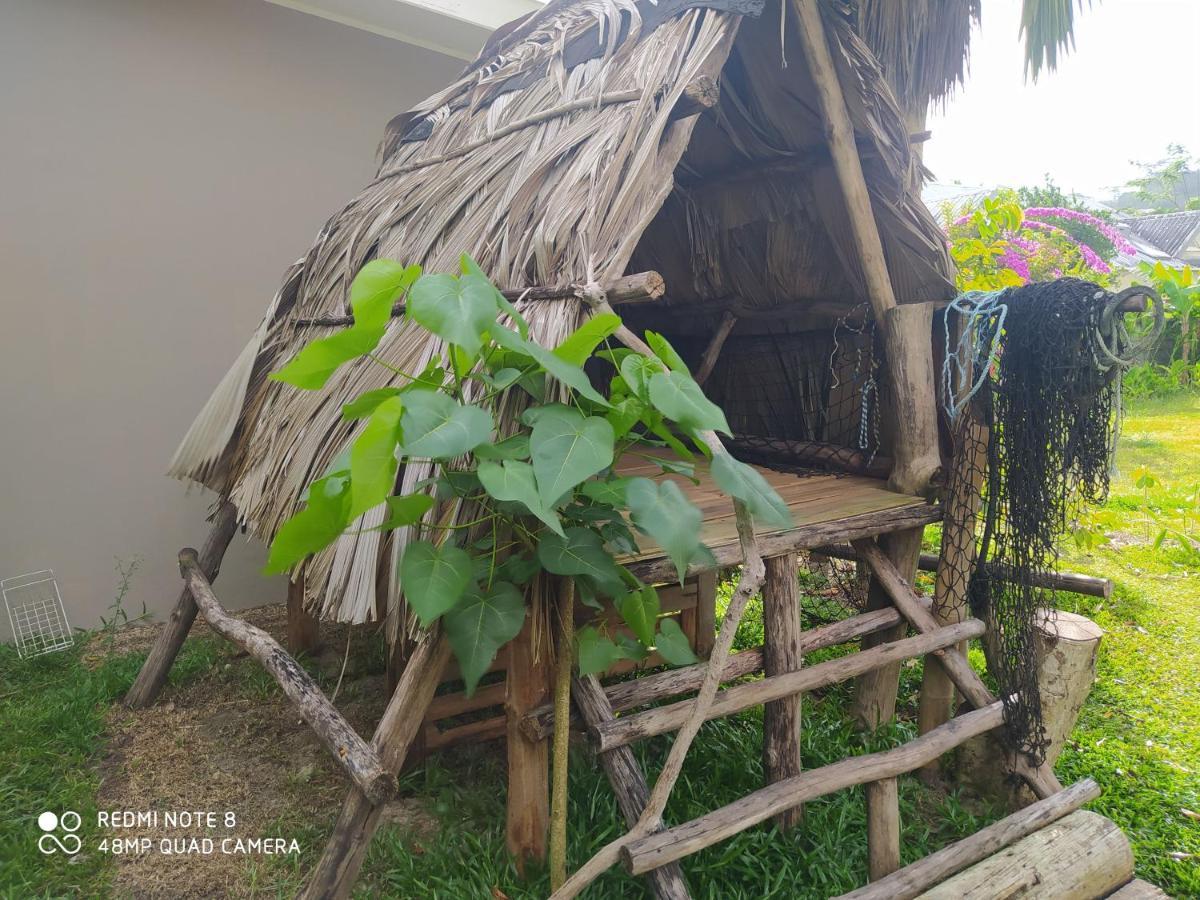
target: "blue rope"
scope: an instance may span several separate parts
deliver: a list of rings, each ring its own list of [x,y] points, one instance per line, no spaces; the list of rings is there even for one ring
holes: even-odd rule
[[[1009,307],[1002,301],[1008,290],[1004,288],[993,291],[968,291],[958,296],[950,303],[944,319],[946,352],[943,364],[942,377],[946,411],[952,423],[988,380],[991,363],[998,357],[1001,338]],[[962,319],[963,329],[956,346],[952,343],[950,311],[956,312]],[[956,386],[970,384],[966,392],[960,395]],[[986,360],[985,364],[977,366],[979,360]],[[990,341],[984,338],[990,332]]]

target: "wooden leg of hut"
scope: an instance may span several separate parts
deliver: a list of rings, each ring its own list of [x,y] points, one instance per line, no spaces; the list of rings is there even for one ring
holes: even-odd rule
[[[288,584],[287,609],[287,644],[289,652],[294,656],[312,652],[318,647],[320,640],[320,623],[318,619],[307,612],[304,606],[304,595],[305,591],[304,576],[300,575]]]
[[[372,739],[385,770],[397,774],[403,765],[409,748],[420,728],[450,654],[449,642],[439,634],[430,631],[424,635],[416,647]],[[318,863],[300,896],[301,900],[336,900],[349,897],[384,808],[375,806],[357,789],[352,789],[347,797],[333,832]]]
[[[800,600],[797,575],[798,561],[795,552],[765,560],[766,572],[763,588],[764,643],[763,650],[764,674],[768,677],[800,669],[803,660],[798,646],[801,632]],[[763,754],[765,779],[769,784],[801,774],[800,734],[801,724],[801,694],[791,696],[765,704]],[[781,813],[775,820],[778,827],[786,829],[799,824],[803,818],[803,806],[795,806]]]
[[[171,667],[179,652],[196,617],[198,608],[189,589],[186,585],[182,590],[176,604],[134,682],[124,698],[124,704],[131,708],[144,708],[154,702],[164,686]],[[224,554],[237,528],[237,509],[227,500],[221,506],[213,520],[213,526],[200,552],[200,566],[210,582],[216,580]]]
[[[509,660],[506,677],[507,693],[505,704],[507,719],[508,793],[507,804],[507,847],[523,876],[526,860],[542,861],[546,858],[549,820],[549,749],[547,740],[531,740],[519,727],[524,716],[543,703],[549,695],[549,668],[547,664],[548,636],[541,635],[540,653],[535,652],[534,618],[529,616],[520,634],[509,644]]]
[[[702,659],[707,659],[711,653],[716,636],[715,615],[715,606],[718,581],[718,573],[714,571],[706,571],[696,576],[697,584],[696,626],[694,640],[694,648],[696,655]]]
[[[898,783],[896,778],[887,778],[866,784],[865,791],[868,821],[868,878],[873,881],[885,877],[900,868],[900,823],[898,809]]]

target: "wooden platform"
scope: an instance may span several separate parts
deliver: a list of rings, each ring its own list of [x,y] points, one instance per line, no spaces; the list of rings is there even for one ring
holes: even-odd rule
[[[819,535],[836,535],[828,540],[842,540],[873,535],[896,528],[887,524],[898,518],[913,518],[912,526],[935,521],[940,517],[937,508],[917,497],[889,491],[882,480],[865,476],[815,474],[802,476],[753,465],[788,505],[795,523],[794,528],[759,532],[765,556],[810,547],[827,541]],[[640,451],[628,453],[617,467],[618,475],[675,481],[689,499],[701,509],[704,519],[700,537],[721,566],[735,564],[740,557],[732,502],[713,481],[707,458],[695,457],[695,481],[678,474],[662,472],[656,458],[675,460],[670,451]],[[646,535],[636,535],[639,552],[621,560],[647,582],[657,575],[669,575],[670,565],[656,543]],[[876,519],[881,527],[871,530]]]

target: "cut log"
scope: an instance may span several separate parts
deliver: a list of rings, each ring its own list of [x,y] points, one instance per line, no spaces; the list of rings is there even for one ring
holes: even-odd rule
[[[303,668],[266,632],[244,621],[231,617],[218,601],[200,567],[198,555],[194,549],[186,548],[179,553],[180,571],[200,611],[214,631],[242,648],[271,674],[305,721],[366,797],[375,805],[390,799],[395,793],[395,776],[385,770],[376,751],[359,736]]]
[[[879,547],[872,541],[854,541],[854,548],[870,566],[879,584],[886,590],[900,612],[919,632],[930,634],[939,630],[938,624],[930,611],[921,603],[910,585],[905,582],[895,567],[883,554]],[[969,663],[965,655],[956,648],[947,649],[938,659],[956,686],[973,706],[980,708],[993,702],[995,698]],[[1049,765],[1033,766],[1021,755],[1010,761],[1015,773],[1025,779],[1038,797],[1043,799],[1063,789]]]
[[[718,693],[705,720],[723,717],[762,704],[840,682],[876,667],[941,650],[957,642],[982,635],[984,623],[972,619],[956,625],[824,662],[801,670],[730,687]],[[694,701],[689,699],[620,718],[589,730],[597,747],[602,750],[610,750],[642,739],[676,730],[690,717]]]
[[[651,302],[662,298],[666,293],[665,282],[659,272],[647,271],[617,278],[605,285],[604,289],[610,305],[624,305]],[[526,288],[505,290],[501,292],[509,301],[524,300],[558,300],[578,298],[585,286],[577,283],[560,286],[534,286]],[[296,319],[292,327],[347,327],[354,324],[353,315]],[[391,314],[393,318],[404,316],[405,304],[401,302],[393,306]]]
[[[394,776],[401,770],[411,746],[419,731],[451,652],[450,644],[435,628],[423,635],[407,659],[405,669],[373,736],[372,743],[385,769]],[[344,900],[349,897],[379,822],[382,807],[373,804],[355,788],[347,796],[332,834],[301,895],[299,900]]]
[[[759,542],[763,553],[772,556],[825,544],[842,542],[916,528],[941,520],[941,509],[929,503],[907,506],[857,515],[835,520],[799,526],[790,530],[761,536]],[[668,583],[679,578],[674,563],[665,556],[625,563],[626,567],[640,580],[648,584]],[[686,571],[688,576],[742,564],[740,544],[732,542],[711,547],[712,559],[706,563],[694,564]]]
[[[801,669],[802,655],[800,650],[801,626],[801,600],[798,585],[798,560],[795,553],[766,559],[766,573],[763,589],[763,670],[768,679]],[[767,783],[779,782],[801,773],[800,731],[801,727],[801,694],[795,694],[765,704],[763,720],[763,752],[764,774]],[[803,820],[803,806],[795,806],[780,814],[775,820],[778,828],[789,829]]]
[[[1046,799],[1042,800],[963,839],[862,888],[841,896],[838,900],[911,900],[938,883],[1071,813],[1100,795],[1100,789],[1094,780],[1087,778]]]
[[[604,688],[607,699],[615,711],[620,712],[697,690],[704,676],[707,663],[699,663],[609,685]],[[842,644],[879,630],[893,627],[902,622],[899,612],[890,607],[853,617],[801,633],[796,647],[801,654]],[[741,651],[730,656],[721,677],[723,683],[763,671],[763,652],[761,647]],[[531,740],[542,740],[552,735],[554,718],[552,704],[544,704],[523,719],[522,728]]]
[[[631,748],[623,747],[597,755],[607,776],[627,825],[631,827],[637,822],[649,797],[649,787]],[[612,709],[597,678],[593,674],[574,680],[572,698],[587,726],[597,725],[614,718]],[[661,900],[686,900],[691,896],[679,864],[672,863],[648,872],[647,876],[655,896]]]
[[[1171,900],[1170,896],[1160,888],[1141,879],[1135,879],[1108,896],[1107,900]]]
[[[307,612],[304,607],[304,578],[302,574],[293,581],[289,582],[287,598],[287,642],[289,652],[294,656],[304,653],[310,653],[318,647],[320,639],[320,623],[318,619]]]
[[[1030,900],[1093,900],[1107,895],[1132,879],[1134,862],[1128,839],[1115,824],[1100,815],[1084,810],[1077,810],[919,895],[924,900],[963,900],[969,898],[1021,897]]]
[[[1002,723],[1003,707],[997,702],[990,706],[964,714],[938,729],[895,749],[842,760],[766,787],[694,820],[632,842],[624,849],[623,858],[630,872],[638,874],[685,857],[753,826],[793,806],[844,788],[894,777],[909,772],[959,745],[968,738],[995,728]]]
[[[508,646],[509,662],[506,679],[508,790],[506,834],[507,847],[522,875],[529,860],[540,862],[546,859],[549,822],[549,748],[547,740],[530,740],[520,729],[520,720],[549,697],[550,673],[547,661],[548,635],[541,635],[541,653],[535,655],[533,629],[535,625],[533,617],[527,616],[522,630]]]
[[[719,101],[720,93],[719,81],[711,76],[704,75],[697,78],[686,86],[679,100],[671,111],[671,119],[678,119],[685,118],[702,113],[715,107]]]
[[[185,585],[168,619],[163,625],[149,654],[124,699],[125,705],[131,708],[145,708],[154,702],[165,684],[170,670],[199,611],[189,589]],[[237,510],[231,502],[225,501],[221,505],[214,518],[212,527],[200,553],[200,567],[210,582],[216,581],[224,554],[237,528]]]
[[[1071,572],[1058,572],[1035,576],[1033,582],[1035,586],[1053,590],[1107,599],[1111,597],[1113,589],[1113,583],[1110,579],[1102,578]],[[857,561],[861,557],[849,546],[825,545],[811,548],[810,552],[828,557],[850,561]],[[921,553],[917,567],[923,571],[936,572],[939,567],[939,556],[932,554]],[[995,565],[989,565],[987,571],[992,578],[1002,578],[1003,571]]]
[[[731,311],[726,311],[702,356],[700,364],[695,372],[694,379],[698,385],[703,385],[714,369],[724,344],[737,322],[737,318]]]

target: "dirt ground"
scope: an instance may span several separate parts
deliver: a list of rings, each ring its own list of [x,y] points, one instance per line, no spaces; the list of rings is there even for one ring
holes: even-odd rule
[[[230,645],[223,645],[211,669],[180,687],[169,686],[151,709],[132,711],[115,704],[109,716],[108,753],[101,766],[103,780],[97,801],[100,810],[159,811],[157,826],[112,829],[114,838],[152,838],[153,850],[117,856],[113,895],[140,898],[249,896],[265,888],[272,895],[270,856],[222,853],[222,838],[291,838],[331,825],[349,786],[344,774],[255,662]],[[369,735],[385,704],[383,676],[357,674],[353,646],[363,647],[356,629],[347,675],[336,704],[360,734]],[[336,681],[346,649],[347,626],[325,626],[317,659],[322,672]],[[436,828],[436,820],[414,800],[398,800],[389,808],[389,818],[419,831]],[[239,613],[283,642],[287,616],[282,606],[268,606]],[[135,625],[117,634],[115,653],[149,649],[159,625]],[[166,811],[217,812],[218,827],[166,827]],[[212,838],[213,852],[163,853],[161,842],[178,840]],[[320,857],[321,846],[299,846],[299,865],[306,870]],[[189,641],[212,633],[198,622]],[[233,813],[236,825],[226,828],[226,813]],[[108,652],[107,643],[92,652]]]

